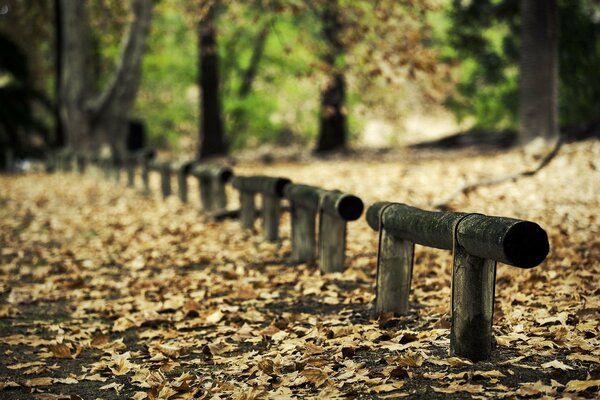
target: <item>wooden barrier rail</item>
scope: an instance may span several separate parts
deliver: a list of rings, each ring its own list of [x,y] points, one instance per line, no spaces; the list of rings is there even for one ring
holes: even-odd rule
[[[207,165],[202,164],[195,166],[190,173],[198,179],[200,198],[203,210],[208,212],[225,210],[227,205],[227,199],[225,187],[226,183],[233,177],[233,173],[231,169],[227,167],[214,165]]]
[[[263,233],[265,240],[273,242],[278,240],[279,219],[281,212],[281,207],[280,202],[283,195],[285,186],[292,182],[286,178],[259,176],[235,176],[232,180],[232,186],[240,191],[240,216],[241,224],[244,229],[252,229],[254,225],[255,213],[255,195],[260,194],[262,198]]]
[[[297,184],[289,184],[284,189],[284,194],[290,203],[292,231],[292,261],[309,263],[315,260],[316,256],[315,219],[319,215],[319,255],[321,272],[339,272],[345,269],[346,227],[346,222],[358,219],[362,213],[364,208],[363,202],[356,196],[343,193],[337,190],[329,191],[312,186]]]
[[[408,313],[408,299],[411,283],[415,243],[431,247],[453,250],[451,351],[455,355],[475,360],[484,360],[490,357],[492,346],[492,324],[496,265],[497,261],[521,268],[532,268],[542,262],[550,251],[546,232],[538,225],[532,222],[502,217],[494,217],[477,214],[426,211],[398,203],[378,202],[370,206],[367,212],[367,221],[371,228],[380,232],[377,269],[375,313],[394,312],[404,314]]]
[[[489,359],[492,349],[492,326],[495,285],[496,263],[500,262],[520,268],[532,268],[543,262],[549,251],[548,234],[538,225],[529,221],[467,213],[426,211],[400,203],[378,202],[367,208],[366,219],[369,226],[380,234],[378,247],[375,312],[379,315],[388,312],[407,314],[409,310],[409,297],[416,244],[453,251],[451,312],[452,310],[451,349],[452,354],[477,361]],[[292,229],[292,261],[311,263],[317,258],[317,247],[320,268],[323,273],[344,271],[347,222],[359,219],[364,209],[363,203],[357,196],[294,183],[286,178],[262,176],[233,176],[233,172],[227,167],[194,164],[190,162],[175,163],[153,161],[154,153],[146,150],[123,159],[124,163],[112,158],[100,159],[85,158],[66,151],[59,152],[49,157],[49,169],[72,171],[75,166],[82,174],[86,164],[96,162],[103,168],[108,178],[123,166],[127,168],[128,186],[135,186],[135,166],[141,165],[145,192],[149,190],[148,179],[149,171],[158,171],[161,177],[161,193],[165,198],[171,194],[171,175],[176,173],[180,200],[187,201],[187,178],[190,174],[198,179],[203,210],[208,211],[225,210],[227,203],[224,187],[229,180],[240,193],[240,218],[243,229],[253,229],[256,213],[255,196],[262,195],[263,236],[268,241],[277,241],[281,208],[281,200],[284,196],[290,203]],[[317,215],[319,223],[318,247],[316,236]]]

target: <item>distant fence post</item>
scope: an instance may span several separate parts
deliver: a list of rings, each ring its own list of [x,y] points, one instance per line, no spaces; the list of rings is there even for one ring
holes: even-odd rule
[[[192,169],[191,174],[198,179],[199,191],[202,208],[205,212],[226,210],[227,204],[227,200],[225,187],[226,183],[230,180],[233,175],[232,170],[228,167],[213,165],[205,165],[201,164]]]
[[[147,195],[150,193],[149,176],[150,168],[150,164],[153,160],[155,158],[156,154],[154,149],[144,149],[135,153],[141,168],[142,188],[143,194]]]
[[[286,178],[278,178],[262,176],[235,176],[232,180],[233,186],[240,191],[241,217],[242,227],[249,230],[253,227],[255,215],[254,206],[254,197],[256,193],[262,194],[262,205],[263,233],[265,240],[273,242],[278,240],[278,233],[280,213],[280,202],[285,186],[289,184],[290,180]]]
[[[399,203],[380,202],[372,205],[367,212],[367,221],[374,231],[381,231],[377,270],[376,312],[380,314],[384,312],[407,313],[412,269],[412,250],[408,250],[407,242],[454,251],[454,260],[452,282],[452,311],[451,350],[452,354],[477,361],[489,358],[491,351],[492,325],[496,261],[522,268],[532,268],[543,261],[549,250],[547,234],[540,226],[532,222],[501,217],[492,217],[479,214],[469,214],[449,212],[434,212],[422,210]]]
[[[171,176],[170,161],[156,161],[154,160],[149,162],[149,169],[153,171],[157,171],[160,175],[160,184],[162,197],[166,198],[171,195]]]
[[[188,199],[188,189],[187,178],[193,166],[194,161],[185,161],[183,162],[175,162],[170,164],[171,171],[175,174],[177,183],[178,192],[178,196],[181,202],[186,203]]]
[[[354,195],[346,194],[336,190],[323,192],[321,194],[319,213],[319,248],[320,268],[322,273],[343,272],[345,268],[346,226],[348,221],[353,221],[359,218],[363,211],[364,207],[362,200]]]
[[[127,186],[131,188],[135,188],[135,177],[136,169],[138,158],[135,154],[128,154],[124,159],[124,163],[127,173]]]

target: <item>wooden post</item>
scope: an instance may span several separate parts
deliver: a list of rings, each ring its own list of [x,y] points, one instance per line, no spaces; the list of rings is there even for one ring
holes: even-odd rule
[[[300,206],[291,204],[291,219],[292,231],[291,235],[292,245],[292,261],[299,263],[311,263],[315,261],[316,257],[316,211],[307,209]]]
[[[199,186],[200,196],[203,211],[221,211],[226,209],[227,205],[227,200],[225,188],[226,183],[230,180],[233,174],[230,168],[216,165],[199,165],[191,171],[191,174],[197,177]]]
[[[477,361],[489,358],[492,348],[492,330],[496,261],[522,268],[532,268],[542,262],[549,251],[547,234],[540,226],[532,222],[500,217],[492,217],[479,214],[470,214],[426,211],[396,203],[379,202],[372,205],[367,212],[367,222],[376,231],[381,230],[378,275],[378,287],[376,311],[387,311],[379,297],[384,294],[379,285],[389,286],[406,285],[405,297],[400,296],[388,301],[406,301],[410,281],[395,283],[389,281],[399,278],[385,275],[387,258],[400,260],[389,263],[402,267],[392,273],[408,276],[402,266],[409,265],[413,250],[408,250],[407,241],[444,249],[453,249],[454,255],[452,278],[452,301],[451,353]],[[404,305],[398,304],[397,309],[402,310]],[[388,234],[395,239],[390,241]],[[391,304],[385,307],[395,307]]]
[[[164,199],[171,195],[171,176],[169,162],[164,162],[160,165],[159,169],[161,180],[161,192]]]
[[[315,261],[316,257],[316,219],[319,208],[321,194],[325,192],[322,189],[312,186],[297,184],[288,184],[284,190],[284,194],[290,203],[291,221],[291,231],[292,251],[291,260],[295,263],[311,263]]]
[[[322,273],[343,272],[345,268],[346,227],[346,222],[336,217],[325,212],[321,211],[320,214],[319,235],[320,249],[320,269]]]
[[[320,260],[320,268],[322,273],[339,272],[344,272],[345,266],[346,228],[347,221],[352,221],[358,219],[362,213],[364,206],[362,200],[355,196],[343,193],[339,191],[331,191],[322,194],[319,213],[319,238]]]
[[[409,297],[412,277],[414,254],[414,243],[406,240],[396,238],[384,228],[380,233],[380,239],[377,264],[376,298],[375,311],[377,315],[389,312],[405,315],[409,313]]]
[[[264,239],[267,241],[274,242],[278,241],[279,221],[281,212],[280,201],[280,197],[263,194],[262,199],[263,232]]]
[[[188,189],[187,178],[192,168],[193,162],[191,161],[184,162],[180,162],[174,163],[170,165],[171,171],[175,173],[177,182],[178,192],[178,196],[180,200],[184,203],[186,203],[188,199]]]
[[[120,160],[113,156],[112,161],[113,175],[113,179],[115,183],[119,184],[121,180],[121,169]]]
[[[211,187],[212,197],[212,209],[218,211],[227,209],[227,201],[226,190],[225,185],[231,174],[227,177],[223,178],[212,179]]]
[[[129,155],[125,160],[125,164],[127,171],[127,186],[131,188],[135,188],[135,179],[136,161],[136,157]]]
[[[210,178],[206,176],[199,176],[198,179],[201,203],[202,203],[202,209],[205,211],[212,211],[214,207],[213,204],[213,200],[212,183]]]
[[[485,360],[490,357],[492,349],[492,329],[494,298],[496,266],[496,261],[471,255],[460,245],[456,244],[454,250],[454,257],[452,276],[452,315],[451,338],[451,354],[477,361]]]
[[[178,191],[179,199],[184,203],[186,203],[188,199],[187,180],[187,174],[184,168],[180,168],[180,169],[177,173],[177,179]]]
[[[254,225],[255,215],[256,211],[255,206],[255,194],[248,192],[240,191],[240,219],[241,225],[243,229],[253,229]]]
[[[254,207],[254,195],[258,193],[262,195],[263,234],[265,239],[269,241],[276,241],[278,238],[279,216],[281,211],[280,206],[280,200],[283,195],[285,187],[290,183],[290,179],[262,176],[255,176],[243,177],[237,176],[232,179],[233,186],[240,191],[241,213],[242,227],[247,229],[253,227],[255,214]]]

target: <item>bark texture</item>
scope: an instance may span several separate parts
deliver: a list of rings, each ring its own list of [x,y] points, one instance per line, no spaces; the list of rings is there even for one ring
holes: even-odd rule
[[[198,25],[199,47],[199,66],[200,110],[201,122],[199,139],[198,158],[200,160],[210,157],[226,155],[228,150],[224,132],[219,91],[218,54],[216,44],[215,13],[215,7],[213,4]]]
[[[520,129],[520,141],[524,144],[540,136],[549,141],[557,138],[559,133],[558,125],[558,24],[556,0],[521,0],[521,14],[522,22],[521,35],[522,39],[520,61],[520,102],[519,107]]]
[[[347,125],[345,105],[346,97],[346,85],[344,76],[336,66],[336,61],[344,51],[344,47],[340,37],[342,28],[339,7],[336,1],[324,2],[324,11],[322,16],[323,32],[328,48],[324,60],[332,74],[321,94],[319,133],[315,152],[325,152],[344,149],[347,143]]]
[[[119,154],[124,152],[126,139],[128,115],[138,90],[145,40],[149,32],[154,0],[132,0],[133,20],[125,37],[117,67],[106,88],[100,93],[94,93],[92,59],[90,52],[91,45],[85,3],[80,1],[60,0],[62,27],[62,53],[60,81],[60,113],[67,143],[70,148],[80,151],[95,151],[104,143],[110,144],[113,153]]]

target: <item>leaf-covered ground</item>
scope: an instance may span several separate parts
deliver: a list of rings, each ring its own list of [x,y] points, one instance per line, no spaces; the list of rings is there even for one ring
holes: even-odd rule
[[[491,361],[475,363],[449,356],[450,253],[417,246],[410,316],[371,320],[377,236],[362,219],[349,225],[346,273],[321,276],[313,265],[290,266],[289,215],[282,216],[280,244],[263,243],[258,220],[256,232],[243,232],[235,219],[214,223],[198,212],[196,195],[188,206],[175,199],[145,198],[134,190],[104,180],[98,175],[43,174],[0,176],[0,399],[143,399],[210,398],[214,399],[359,398],[597,398],[600,384],[600,220],[600,141],[591,141],[565,146],[555,160],[537,176],[474,191],[453,201],[452,209],[528,219],[540,223],[551,237],[551,254],[542,265],[529,271],[498,265],[494,322],[496,348]],[[517,150],[493,155],[467,155],[463,153],[370,153],[331,159],[272,163],[244,162],[234,167],[237,174],[285,175],[295,181],[358,194],[368,204],[377,200],[392,200],[424,207],[446,197],[463,183],[535,165],[536,154]],[[230,208],[237,207],[237,198],[231,193]]]

